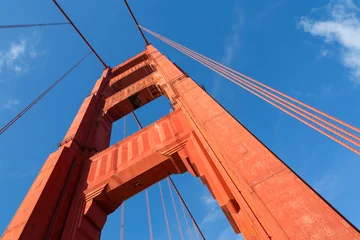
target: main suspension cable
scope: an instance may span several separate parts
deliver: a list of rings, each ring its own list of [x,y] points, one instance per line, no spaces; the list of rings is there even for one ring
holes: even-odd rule
[[[331,132],[344,139],[359,147],[360,147],[360,143],[351,139],[344,135],[330,128],[316,120],[294,109],[295,108],[317,119],[338,130],[343,132],[352,137],[360,141],[360,138],[345,130],[323,119],[322,119],[315,115],[279,97],[251,83],[245,81],[241,78],[235,76],[235,81],[236,81],[245,85],[251,89],[261,94],[283,106],[289,109],[305,118],[315,123]],[[220,74],[219,71],[223,73],[229,77],[234,77],[232,73],[227,72],[215,65],[207,61],[193,55],[183,50],[173,46],[175,48],[182,52],[186,55],[201,63],[211,69]],[[238,85],[246,89],[242,84]],[[281,102],[277,101],[278,98]]]
[[[335,129],[340,131],[353,138],[359,141],[354,142],[343,135],[338,135],[340,136],[348,141],[349,141],[358,146],[360,146],[360,137],[357,136],[348,131],[345,130],[323,119],[312,113],[307,111],[296,105],[258,86],[248,81],[243,78],[223,69],[217,65],[210,62],[205,59],[209,59],[199,54],[200,55],[195,55],[184,47],[178,44],[174,43],[170,40],[163,40],[178,50],[191,57],[195,60],[199,60],[202,63],[208,64],[218,70],[225,72],[226,75],[233,77],[238,81],[248,86],[258,92],[267,96],[273,97],[279,100],[283,103],[277,103],[284,105],[284,103],[287,104],[316,119],[334,128]],[[295,110],[293,110],[290,106],[289,108],[301,115]],[[178,46],[171,45],[175,44]],[[327,127],[322,126],[326,129]],[[331,132],[332,130],[327,129]],[[166,41],[171,41],[170,43]]]
[[[219,65],[220,66],[226,69],[247,79],[268,89],[278,94],[295,102],[324,116],[334,121],[355,131],[360,133],[360,129],[345,122],[330,115],[315,108],[296,99],[281,92],[262,83],[239,72],[230,68],[203,55],[183,46],[177,43],[158,34],[152,31],[141,26],[138,26],[149,33],[154,36],[162,40],[164,39],[176,44],[193,53],[206,59],[207,60]]]
[[[332,129],[326,126],[312,118],[298,111],[291,107],[292,106],[307,114],[350,136],[358,140],[360,139],[359,137],[331,123],[324,120],[313,114],[308,112],[289,102],[265,90],[258,86],[253,84],[242,78],[220,67],[220,64],[214,61],[210,62],[207,58],[191,50],[189,50],[181,45],[176,43],[161,36],[145,28],[143,29],[166,43],[190,57],[206,66],[221,75],[250,92],[297,119],[328,137],[347,148],[360,155],[360,151],[345,143],[332,136],[308,122],[289,112],[283,108],[276,104],[260,96],[252,91],[253,90],[289,109],[294,112],[311,121],[357,146],[360,146],[359,142],[355,141]],[[215,65],[213,62],[217,63],[219,65]],[[281,102],[277,101],[278,98]],[[352,129],[356,129],[354,126]],[[235,76],[235,80],[233,79]],[[243,86],[246,85],[247,87]]]
[[[53,2],[64,16],[72,26],[78,34],[88,46],[105,68],[107,68],[107,66],[103,60],[99,55],[81,32],[70,18],[62,8],[57,2],[57,0],[53,0]]]
[[[216,68],[210,66],[205,63],[202,65],[204,65],[215,72],[231,81],[241,87],[258,97],[279,109],[312,128],[333,140],[343,146],[356,153],[360,155],[360,151],[347,144],[331,135],[322,130],[310,123],[304,120],[283,108],[281,107],[277,104],[270,101],[262,96],[251,90],[247,87],[246,87],[237,81],[229,77],[227,74],[220,70],[216,70]],[[300,113],[292,108],[280,103],[280,104],[310,120],[318,124],[326,129],[347,140],[358,146],[359,146],[359,144],[350,139],[343,135],[331,129],[330,129],[317,121],[305,116],[305,115]],[[203,61],[197,59],[192,57],[192,58],[201,63],[203,63]],[[269,95],[263,94],[267,97],[273,100],[272,97],[267,96]],[[279,102],[275,100],[274,100],[275,102]],[[188,54],[184,53],[185,54],[189,56]]]
[[[60,23],[49,23],[33,24],[23,24],[7,25],[0,25],[0,29],[6,29],[19,28],[36,27],[50,26],[63,25],[70,25],[70,23],[66,22],[62,22]]]
[[[58,79],[51,85],[33,101],[18,114],[4,126],[0,129],[0,135],[2,134],[9,128],[21,117],[29,110],[38,102],[48,93],[58,84],[68,75],[80,64],[93,52],[89,52],[76,63]]]

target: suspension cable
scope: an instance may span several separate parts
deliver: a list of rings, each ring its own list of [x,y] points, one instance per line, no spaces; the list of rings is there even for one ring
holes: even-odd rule
[[[172,192],[170,184],[170,181],[168,177],[168,185],[170,194],[172,201],[173,206],[175,213],[176,218],[179,229],[180,235],[182,240],[184,240],[183,234],[179,218],[175,202]]]
[[[169,240],[171,240],[172,239],[169,225],[168,218],[167,216],[165,203],[162,191],[161,182],[159,182],[158,185],[159,185],[159,189],[162,203],[162,207],[163,207],[164,214],[167,230]]]
[[[256,83],[280,95],[293,101],[324,116],[355,131],[360,133],[360,129],[347,123],[328,114],[317,109],[298,100],[279,91],[264,84],[237,71],[230,68],[203,55],[183,46],[177,43],[158,34],[152,31],[141,26],[139,26],[139,27],[156,37],[163,41],[163,39],[167,40],[182,47],[187,50],[212,62],[234,73],[246,78],[251,81]]]
[[[191,53],[195,52],[191,50],[186,50],[186,48],[153,32],[145,28],[143,29],[156,37],[190,57],[206,66],[216,72],[238,85],[276,107],[281,110],[287,113],[291,116],[302,122],[321,133],[354,152],[360,155],[360,151],[343,142],[332,136],[308,122],[289,112],[283,108],[276,104],[260,96],[249,89],[250,88],[259,93],[304,117],[348,141],[357,146],[360,146],[358,142],[351,139],[338,132],[303,114],[291,107],[287,105],[288,104],[300,110],[338,130],[339,130],[352,137],[359,140],[359,137],[320,118],[308,112],[285,100],[280,98],[256,85],[253,84],[240,77],[235,75],[224,69],[219,67],[220,64],[216,65],[205,59],[210,59],[208,58],[204,57],[200,54],[196,53],[197,55]],[[274,97],[283,102],[280,102],[273,98]],[[354,126],[350,129],[356,129]],[[216,62],[213,59],[212,62]],[[201,55],[203,57],[198,57]],[[235,80],[232,78],[235,77]],[[247,87],[243,86],[246,85]],[[282,103],[284,102],[287,104]],[[339,122],[340,120],[336,121]]]
[[[53,2],[64,16],[72,26],[78,34],[88,46],[105,68],[107,68],[107,65],[105,63],[92,46],[87,40],[85,37],[76,26],[74,23],[62,8],[57,2],[57,0],[53,0]]]
[[[124,0],[124,2],[126,6],[134,21],[146,45],[149,45],[149,43],[144,34],[139,26],[138,22],[133,13],[127,1],[128,0]]]
[[[294,112],[311,121],[344,139],[359,147],[360,147],[360,143],[351,139],[344,135],[328,127],[316,120],[312,118],[307,116],[291,107],[292,106],[309,115],[329,125],[336,129],[341,131],[354,138],[360,141],[360,138],[345,130],[323,119],[322,119],[315,115],[281,98],[253,84],[246,81],[242,81],[243,79],[236,76],[234,80],[245,85],[259,93],[280,104],[281,105],[286,107]],[[232,73],[227,72],[215,65],[209,62],[198,57],[192,55],[182,50],[175,47],[177,49],[190,57],[206,66],[211,69],[220,74],[219,71],[230,77],[234,77]],[[274,97],[280,100],[281,102],[273,98]],[[238,85],[244,88],[243,85]]]
[[[205,237],[196,221],[191,212],[186,203],[182,197],[182,196],[175,184],[170,175],[168,178],[168,180],[171,184],[175,190],[181,202],[186,209],[191,219],[197,230],[200,234],[203,240],[205,240]]]
[[[21,117],[29,110],[38,102],[49,92],[59,83],[68,75],[81,63],[93,52],[89,52],[76,63],[58,79],[51,85],[33,101],[18,114],[4,126],[0,129],[0,135],[2,134],[9,128]]]
[[[7,25],[0,25],[0,29],[4,29],[17,28],[36,27],[50,26],[61,25],[67,25],[71,24],[67,22],[63,22],[61,23],[49,23],[33,24],[23,24]]]
[[[177,47],[174,46],[170,43],[168,44],[172,46],[178,50],[191,57],[195,60],[197,61],[198,60],[202,63],[206,63],[221,71],[224,71],[226,75],[228,75],[232,77],[235,77],[236,81],[240,82],[248,86],[258,92],[267,96],[271,96],[301,111],[322,122],[334,128],[335,129],[340,131],[353,138],[359,140],[355,142],[351,142],[354,140],[349,140],[346,136],[342,135],[338,135],[340,136],[348,141],[349,141],[358,146],[360,146],[359,142],[360,138],[360,137],[357,136],[333,124],[310,112],[309,112],[286,100],[250,82],[249,82],[243,78],[236,75],[219,67],[219,65],[214,64],[207,60],[203,60],[205,59],[209,59],[203,56],[195,55],[190,52],[192,50],[186,50],[186,48],[181,46],[181,45],[174,43],[175,44],[179,46]],[[168,40],[163,40],[165,41],[169,41],[173,42],[174,41]],[[326,128],[330,131],[327,127],[323,127]],[[279,103],[280,104],[284,105],[285,104]],[[296,110],[292,111],[296,112]],[[188,54],[184,53],[187,52]],[[291,110],[291,107],[287,107],[290,108]],[[297,113],[300,114],[302,113]]]
[[[191,240],[193,239],[192,234],[188,221],[184,206],[181,202],[181,206],[183,214],[186,224],[188,231],[188,232],[190,239]]]
[[[360,151],[347,144],[331,135],[322,130],[310,123],[300,118],[292,113],[288,111],[276,104],[261,96],[255,92],[251,90],[235,80],[231,78],[225,74],[221,70],[219,71],[205,63],[205,64],[200,60],[193,58],[194,59],[220,75],[226,78],[241,87],[258,97],[279,109],[312,128],[333,140],[343,146],[356,153],[360,155]],[[327,129],[332,132],[341,137],[343,137],[347,140],[358,146],[358,143],[348,139],[348,138],[341,134],[335,131],[330,129],[317,121],[305,116],[292,108],[287,106],[287,105],[282,104],[282,105],[291,109],[297,113],[314,122]],[[273,99],[272,98],[264,94],[266,96],[271,99]],[[188,54],[184,53],[185,54],[189,56]],[[277,102],[279,101],[273,100]]]

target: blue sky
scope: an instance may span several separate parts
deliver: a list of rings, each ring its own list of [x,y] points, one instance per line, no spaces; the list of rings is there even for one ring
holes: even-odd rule
[[[175,1],[158,0],[153,1],[129,1],[141,25],[208,56],[307,103],[359,127],[360,115],[358,104],[360,100],[360,2],[356,0],[331,1],[327,0],[309,1],[282,0],[242,1],[194,1],[189,0]],[[200,83],[227,109],[356,226],[360,228],[360,192],[358,191],[360,160],[358,156],[241,89],[156,39],[147,36],[151,43],[179,65],[195,80]],[[0,232],[4,231],[46,158],[63,138],[81,103],[88,94],[102,71],[102,66],[92,55],[37,105],[0,137],[0,185],[3,194],[0,200]],[[0,125],[3,125],[76,62],[89,51],[87,47],[69,25],[56,27],[0,30]],[[144,49],[144,45],[124,5],[121,0],[98,1],[79,1],[59,0],[61,4],[109,66],[115,66]],[[236,239],[221,212],[199,180],[187,174],[173,177],[209,240]],[[10,24],[58,22],[66,21],[50,0],[6,0],[0,2],[0,24]],[[125,203],[125,239],[148,239],[148,233],[144,192]],[[155,239],[167,239],[166,231],[157,184],[150,191]],[[144,125],[150,124],[170,112],[166,98],[161,98],[139,110],[137,114]],[[115,239],[119,237],[120,211],[116,211],[109,217],[104,229],[102,239]],[[162,182],[173,235],[180,239],[166,183]],[[120,119],[113,127],[112,143],[119,141],[123,135],[123,123]],[[128,119],[128,134],[135,132],[137,128],[133,118]],[[185,225],[179,204],[180,218]]]

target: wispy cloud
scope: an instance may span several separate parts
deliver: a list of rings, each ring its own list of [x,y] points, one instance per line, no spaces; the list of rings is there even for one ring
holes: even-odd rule
[[[218,202],[208,193],[204,195],[200,197],[200,199],[202,203],[205,207],[207,212],[204,218],[202,219],[201,224],[203,226],[209,223],[211,223],[215,222],[221,218],[223,214],[220,208],[219,207]]]
[[[284,6],[288,1],[289,0],[279,0],[275,1],[272,1],[270,5],[264,6],[266,7],[261,10],[256,12],[258,13],[250,19],[249,23],[254,24],[260,23],[262,21],[272,14],[279,8]]]
[[[5,51],[4,52],[0,52],[0,71],[2,71],[5,69],[12,70],[16,72],[17,72],[21,71],[22,67],[18,65],[18,60],[24,56],[26,48],[27,43],[26,40],[22,39],[20,41],[16,41],[11,43],[10,47]]]
[[[307,91],[291,90],[291,92],[292,96],[303,99],[306,98],[311,99],[316,101],[319,100],[323,101],[333,97],[340,97],[344,95],[349,92],[350,92],[350,89],[345,89],[342,87],[338,87],[333,84],[324,84],[317,90],[310,92],[311,91]]]
[[[230,34],[227,37],[225,41],[224,54],[222,58],[221,59],[221,63],[227,66],[231,65],[234,59],[235,55],[240,47],[240,37],[244,22],[242,10],[237,6],[235,6],[233,16],[234,14],[233,20],[234,18]],[[213,81],[211,92],[211,93],[214,97],[218,92],[219,87],[220,85],[219,80],[219,76],[216,76]]]
[[[235,235],[234,231],[231,227],[227,227],[229,228],[224,229],[220,234],[217,239],[220,240],[243,240],[244,238],[239,234],[240,235]]]
[[[15,106],[19,104],[20,102],[19,100],[13,99],[8,99],[7,102],[1,105],[0,106],[1,109],[15,110]]]
[[[8,180],[19,179],[32,176],[36,174],[39,171],[37,170],[32,170],[34,171],[24,172],[18,172],[10,173],[2,175],[0,175],[0,180]]]
[[[36,46],[39,42],[39,36],[36,32],[32,32],[34,33],[29,38],[21,37],[20,39],[12,41],[5,49],[0,49],[0,73],[5,71],[14,72],[17,74],[25,72],[29,70],[29,60],[35,58],[39,56],[39,52],[36,50]]]
[[[300,28],[314,36],[319,37],[323,40],[325,45],[331,46],[336,43],[340,48],[341,63],[351,71],[351,80],[358,85],[360,84],[360,10],[352,0],[335,1],[331,1],[326,7],[327,18],[323,19],[316,19],[308,17],[302,17],[298,24]],[[326,56],[327,52],[322,52],[321,55]],[[317,9],[312,12],[316,12],[320,9]]]
[[[243,25],[244,20],[242,11],[239,7],[235,7],[234,10],[234,22],[232,25],[232,30],[229,36],[227,37],[226,42],[225,49],[225,53],[221,61],[224,65],[230,65],[232,62],[234,58],[234,53],[235,55],[236,51],[240,46],[240,38],[241,32]]]

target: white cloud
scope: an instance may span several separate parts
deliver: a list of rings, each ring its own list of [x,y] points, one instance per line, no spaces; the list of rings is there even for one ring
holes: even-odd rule
[[[30,57],[32,58],[36,58],[37,57],[39,53],[35,50],[34,49],[30,51]]]
[[[242,10],[239,7],[235,6],[234,9],[234,18],[231,31],[229,35],[227,37],[225,41],[224,55],[223,56],[220,62],[225,65],[228,66],[232,63],[235,55],[237,51],[240,47],[240,38],[242,29],[244,22]],[[214,97],[217,94],[219,86],[219,76],[216,76],[213,81],[213,84],[211,92]]]
[[[351,80],[356,84],[360,84],[360,11],[359,9],[352,0],[344,0],[337,3],[331,3],[325,8],[328,14],[326,19],[322,20],[313,19],[308,17],[302,17],[298,24],[304,31],[323,39],[325,44],[331,46],[332,44],[336,44],[340,46],[341,63],[351,71]],[[328,52],[322,52],[321,55],[326,56]]]
[[[14,107],[20,103],[19,100],[13,99],[8,99],[6,103],[1,105],[0,106],[3,110],[4,109],[14,110]]]
[[[202,227],[203,226],[206,224],[215,222],[221,218],[223,214],[221,209],[219,206],[217,201],[208,193],[205,195],[203,195],[200,199],[201,201],[205,207],[207,212],[201,223]]]
[[[22,39],[20,41],[16,42],[12,42],[9,48],[4,52],[0,52],[0,72],[4,69],[10,69],[16,72],[17,72],[22,68],[18,65],[15,65],[14,62],[16,62],[19,58],[23,57],[25,52],[26,46],[26,40]]]
[[[243,24],[243,14],[240,8],[239,7],[235,7],[234,14],[234,22],[232,25],[232,30],[226,40],[226,44],[225,49],[224,48],[225,53],[221,61],[224,65],[230,65],[232,62],[237,49],[240,47],[240,36]]]
[[[224,229],[220,234],[218,237],[218,240],[241,240],[245,239],[240,235],[242,234],[236,235],[234,231],[231,227],[227,227],[229,228]]]
[[[0,73],[5,71],[10,72],[15,72],[16,74],[23,73],[29,70],[29,60],[36,58],[40,55],[36,48],[39,43],[39,35],[34,31],[31,36],[27,38],[22,37],[18,40],[12,41],[5,49],[0,45]]]

